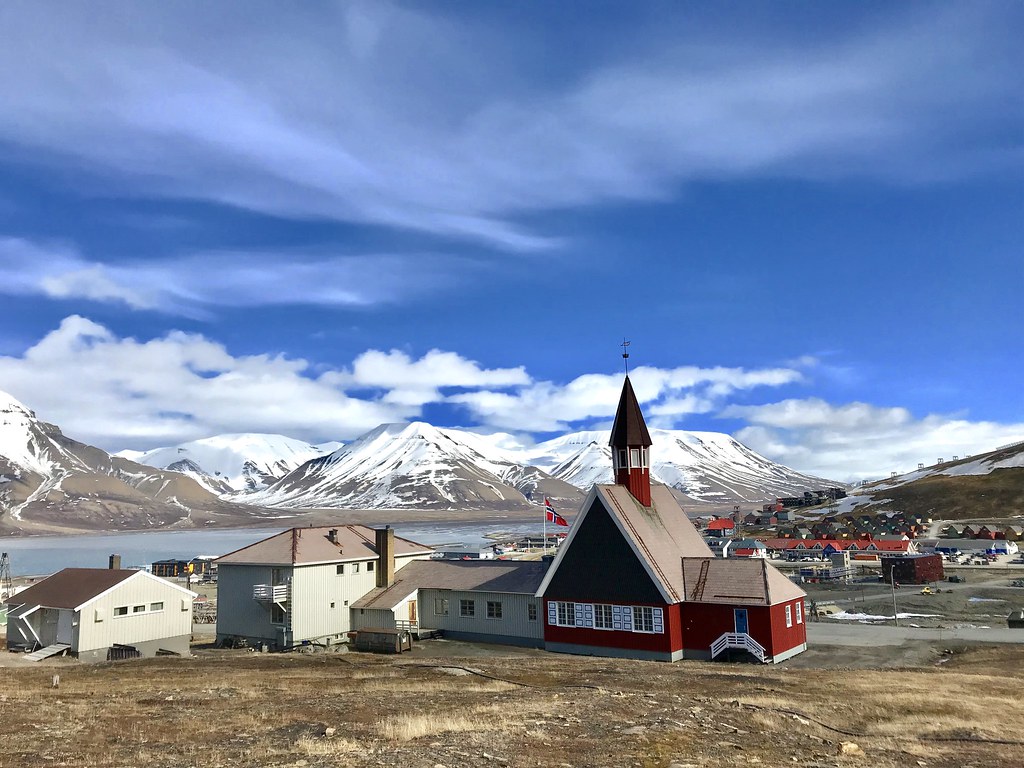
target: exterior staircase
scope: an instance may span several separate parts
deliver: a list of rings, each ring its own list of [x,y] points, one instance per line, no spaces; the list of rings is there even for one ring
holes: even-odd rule
[[[712,660],[726,650],[732,648],[747,651],[762,663],[767,663],[768,659],[765,649],[748,634],[744,633],[725,633],[711,644],[711,656]]]
[[[70,644],[64,643],[55,643],[25,655],[25,660],[38,661],[59,654],[63,653],[70,649]]]

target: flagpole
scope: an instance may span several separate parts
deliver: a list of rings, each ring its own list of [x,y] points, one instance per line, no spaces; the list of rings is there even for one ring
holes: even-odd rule
[[[545,502],[543,506],[543,554],[547,554],[546,523],[548,514],[547,505],[547,497],[545,497]]]

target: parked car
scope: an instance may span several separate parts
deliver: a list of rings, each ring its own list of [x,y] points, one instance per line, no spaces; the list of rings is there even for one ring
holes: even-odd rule
[[[964,583],[967,581],[965,577],[960,575],[949,575],[947,581],[954,583]]]

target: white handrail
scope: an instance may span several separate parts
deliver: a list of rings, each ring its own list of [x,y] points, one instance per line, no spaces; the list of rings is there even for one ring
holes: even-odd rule
[[[711,644],[711,658],[713,659],[728,648],[735,648],[748,651],[764,664],[766,657],[766,652],[764,648],[747,633],[724,633]]]

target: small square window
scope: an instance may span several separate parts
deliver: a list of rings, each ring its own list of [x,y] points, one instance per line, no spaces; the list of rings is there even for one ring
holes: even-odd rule
[[[462,599],[460,602],[460,616],[467,617],[475,617],[475,602],[470,599]]]
[[[132,607],[132,614],[143,613],[146,609],[146,605],[137,605]]]
[[[336,574],[339,575],[344,575],[345,571],[345,565],[343,564],[338,564],[336,567]]]
[[[119,607],[115,607],[113,612],[115,616],[124,616],[128,614],[128,606],[121,606]]]
[[[449,600],[446,598],[435,598],[434,603],[434,615],[447,616],[449,613]]]
[[[150,604],[150,611],[155,612],[163,610],[164,606],[163,602],[155,602]]]
[[[374,571],[375,562],[371,561],[370,561],[366,563],[366,569],[369,573],[370,572]]]
[[[352,564],[352,570],[353,574],[361,572],[360,571],[360,563],[357,562]]]
[[[499,601],[487,601],[487,619],[502,619],[502,603]]]

